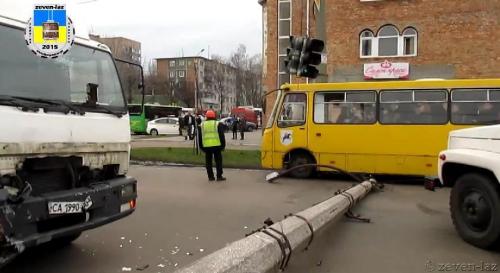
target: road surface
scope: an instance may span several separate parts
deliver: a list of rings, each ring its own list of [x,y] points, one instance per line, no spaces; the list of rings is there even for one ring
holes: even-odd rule
[[[302,210],[333,195],[336,190],[350,186],[352,182],[284,179],[275,184],[269,184],[264,181],[266,171],[226,170],[227,182],[208,183],[203,168],[169,167],[151,167],[133,166],[130,173],[140,181],[138,209],[131,217],[104,227],[85,233],[72,245],[63,249],[40,249],[26,253],[2,271],[6,273],[84,273],[140,272],[172,272],[220,248],[259,227],[268,216],[278,221],[286,214]],[[453,229],[448,212],[448,189],[430,192],[417,185],[387,185],[384,192],[371,194],[358,205],[355,211],[374,220],[370,225],[344,219],[332,226],[316,239],[308,252],[295,252],[286,273],[327,272],[424,272],[445,263],[500,263],[500,254],[477,249],[461,241]]]

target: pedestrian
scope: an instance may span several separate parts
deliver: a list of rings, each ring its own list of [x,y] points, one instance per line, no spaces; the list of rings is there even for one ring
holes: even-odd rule
[[[200,149],[205,153],[205,165],[207,172],[209,181],[214,181],[215,179],[212,166],[212,158],[216,159],[215,160],[217,176],[217,181],[223,181],[227,179],[223,175],[223,171],[222,152],[225,148],[225,138],[223,125],[216,120],[216,116],[214,111],[208,110],[206,114],[206,120],[202,122],[198,130],[198,140],[200,145]]]
[[[187,133],[187,135],[191,141],[194,137],[194,134],[193,136],[194,131],[195,121],[193,115],[192,116],[191,112],[188,112],[186,116],[184,118],[184,126],[186,127]]]
[[[186,126],[184,122],[184,114],[180,114],[179,117],[179,134],[180,136],[184,136],[185,140],[187,140],[187,135]]]
[[[238,132],[237,134],[238,128],[238,120],[237,118],[233,116],[231,120],[232,120],[231,126],[232,132],[232,138],[233,140],[237,140],[238,136]]]
[[[244,135],[246,128],[246,119],[243,117],[241,117],[239,121],[240,133],[240,140],[244,140]]]

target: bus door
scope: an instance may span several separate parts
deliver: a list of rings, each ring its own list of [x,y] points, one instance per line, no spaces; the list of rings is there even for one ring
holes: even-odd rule
[[[288,152],[296,148],[307,148],[307,142],[308,144],[307,136],[308,136],[306,123],[307,109],[307,97],[305,93],[287,93],[284,98],[283,103],[278,113],[277,127],[274,136],[274,149],[273,166],[282,166],[283,160],[283,156]]]

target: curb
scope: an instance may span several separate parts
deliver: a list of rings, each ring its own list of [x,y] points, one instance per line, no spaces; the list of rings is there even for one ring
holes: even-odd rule
[[[197,167],[201,168],[205,167],[204,165],[190,164],[179,163],[169,162],[158,161],[138,160],[130,160],[130,165],[148,166],[165,167],[181,167],[190,168]],[[230,169],[251,170],[266,170],[266,169],[259,167],[252,167],[242,166],[238,167],[230,166],[223,166],[224,169]]]

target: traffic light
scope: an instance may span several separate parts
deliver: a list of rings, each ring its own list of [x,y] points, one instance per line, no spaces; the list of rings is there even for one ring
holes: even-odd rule
[[[300,59],[305,39],[304,37],[298,37],[290,36],[290,47],[287,48],[287,57],[284,62],[286,69],[286,71],[290,74],[297,74],[300,63]]]
[[[321,64],[321,53],[324,49],[324,43],[322,40],[314,39],[307,39],[301,55],[301,62],[299,66],[298,75],[299,76],[310,78],[315,78],[318,76],[319,72],[315,66]]]

